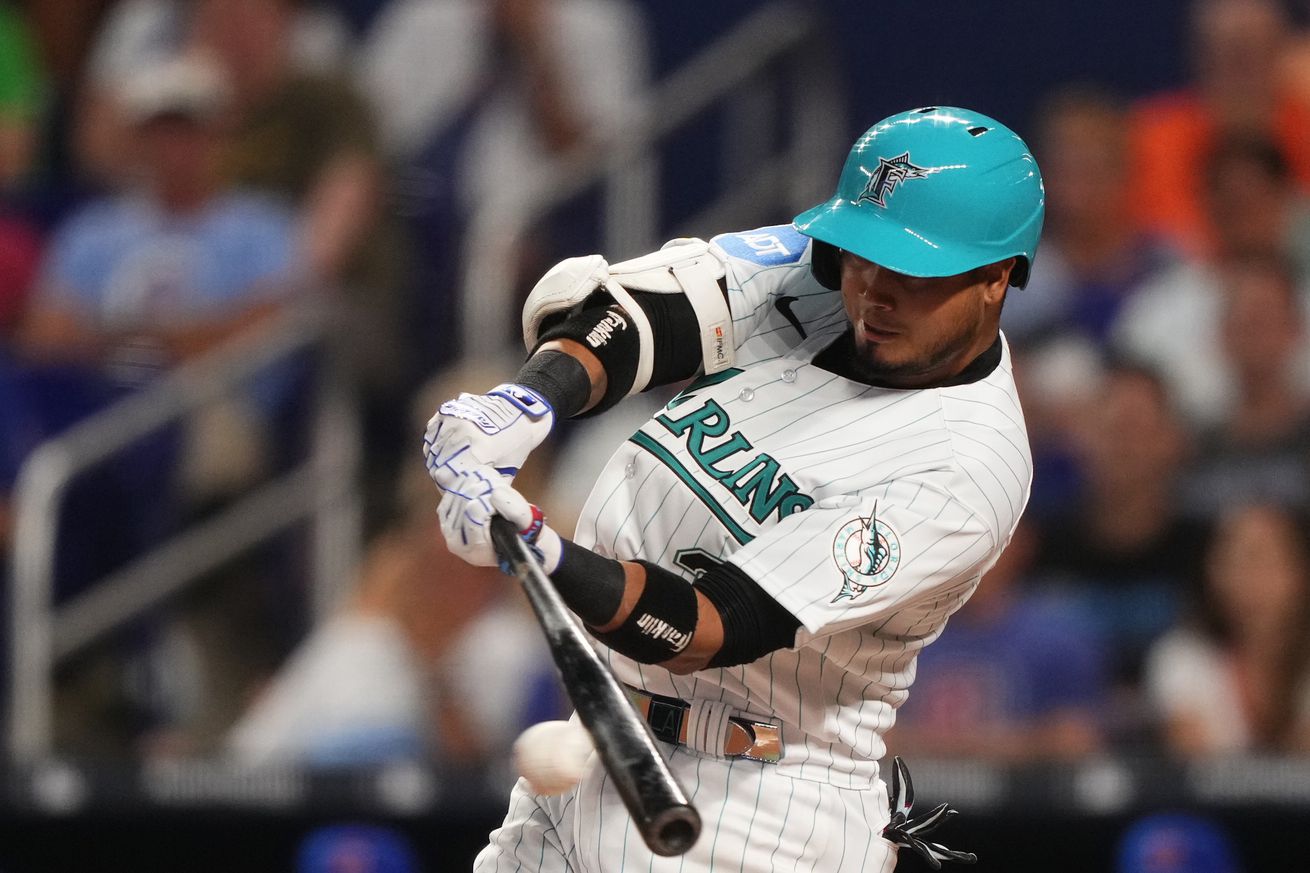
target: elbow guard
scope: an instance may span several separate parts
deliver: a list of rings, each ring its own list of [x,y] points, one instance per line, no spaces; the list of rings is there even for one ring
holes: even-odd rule
[[[636,339],[635,363],[630,381],[614,389],[619,398],[648,389],[668,367],[662,360],[662,348],[675,344],[657,338],[658,318],[652,318],[659,306],[658,295],[677,295],[689,303],[697,324],[701,364],[708,375],[731,367],[735,352],[731,315],[720,280],[725,276],[725,267],[701,239],[677,239],[650,255],[611,265],[598,255],[567,259],[550,270],[534,287],[523,308],[522,323],[525,344],[530,352],[549,336],[543,335],[543,323],[577,311],[592,295],[607,294],[631,319]],[[613,382],[615,374],[607,369],[607,375]]]

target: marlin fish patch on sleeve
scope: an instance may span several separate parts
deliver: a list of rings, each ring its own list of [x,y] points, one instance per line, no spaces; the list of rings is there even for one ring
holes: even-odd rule
[[[833,558],[842,576],[842,587],[831,602],[835,603],[844,599],[856,600],[871,588],[884,584],[892,577],[900,563],[899,539],[889,525],[877,518],[876,503],[869,517],[855,517],[840,527],[833,541],[832,552]]]

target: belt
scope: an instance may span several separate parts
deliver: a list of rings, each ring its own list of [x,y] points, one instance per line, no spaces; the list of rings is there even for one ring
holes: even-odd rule
[[[698,700],[695,704],[676,698],[654,694],[625,686],[628,696],[657,739],[668,743],[682,745],[730,758],[742,758],[767,763],[777,763],[781,755],[780,725],[768,722],[759,722],[740,716],[727,714],[727,705]],[[701,722],[693,734],[693,721]],[[707,707],[717,711],[705,712]]]

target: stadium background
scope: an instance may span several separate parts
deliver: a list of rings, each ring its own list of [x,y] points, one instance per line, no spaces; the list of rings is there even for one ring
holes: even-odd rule
[[[423,169],[448,168],[440,148],[405,153],[387,144],[371,151],[380,180],[376,223],[360,234],[364,248],[393,232],[414,246],[401,263],[397,343],[403,361],[379,363],[366,353],[351,269],[314,274],[345,293],[304,294],[283,309],[289,320],[188,361],[198,380],[281,342],[291,348],[257,384],[243,376],[216,393],[274,395],[265,426],[277,446],[257,469],[175,497],[178,445],[168,431],[117,457],[132,486],[94,476],[68,493],[53,543],[55,601],[66,605],[182,529],[214,519],[301,463],[345,464],[346,480],[322,518],[289,511],[284,529],[160,587],[128,618],[97,626],[54,672],[53,738],[23,747],[8,707],[10,753],[0,771],[0,873],[174,870],[463,870],[504,811],[506,742],[521,725],[560,707],[548,682],[517,681],[542,655],[520,613],[476,625],[505,599],[458,583],[458,571],[412,543],[436,532],[411,481],[418,458],[415,415],[452,386],[457,367],[476,380],[514,353],[513,304],[537,271],[560,257],[617,243],[624,257],[681,232],[702,235],[784,221],[835,178],[843,148],[873,120],[909,106],[951,104],[982,109],[1037,143],[1051,97],[1070,85],[1099,88],[1128,106],[1195,83],[1188,2],[1069,4],[1027,0],[894,3],[639,0],[622,39],[639,40],[649,64],[634,80],[665,107],[690,106],[682,123],[653,142],[626,140],[611,129],[573,141],[583,159],[541,151],[486,199],[530,200],[542,180],[576,188],[515,233],[516,247],[498,250],[474,210],[454,229],[431,217],[456,201],[425,195]],[[980,854],[979,870],[1295,870],[1310,856],[1310,746],[1290,744],[1183,753],[1115,716],[1086,753],[988,755],[922,746],[912,758],[922,804],[948,799],[963,811],[948,840]],[[357,734],[329,754],[308,744],[244,760],[229,747],[231,725],[332,614],[393,615],[435,599],[444,604],[416,630],[415,659],[433,664],[422,714],[433,734],[396,740],[393,724]],[[94,80],[93,47],[121,3],[30,0],[0,4],[8,26],[27,31],[29,69],[0,71],[18,83],[5,118],[28,128],[33,148],[20,170],[7,174],[3,217],[29,227],[33,262],[20,296],[39,302],[61,228],[85,204],[131,186],[106,170],[89,183],[76,133],[90,93],[119,84]],[[76,374],[28,370],[27,301],[6,314],[0,354],[22,390],[61,399],[35,418],[42,439],[107,403]],[[350,80],[365,62],[373,30],[395,0],[290,4],[333,20],[342,37],[326,67]],[[586,457],[614,435],[580,430],[565,432],[552,467],[531,480],[547,509],[585,495]],[[1115,867],[1130,827],[1161,811],[1195,816],[1151,866]],[[817,154],[786,160],[761,182],[770,147],[806,139],[791,126],[817,104],[827,113],[827,137],[810,137]],[[506,287],[493,296],[503,321],[467,308],[469,263],[488,253]],[[3,496],[15,520],[34,429],[0,428],[13,461]],[[172,402],[201,380],[168,387],[156,376],[110,391],[114,401]],[[742,68],[743,84],[704,106],[680,102],[671,82],[709,89],[717,72]],[[14,621],[19,526],[7,534],[6,622]],[[1029,362],[1067,390],[1069,357],[1057,353]],[[107,518],[122,520],[141,549],[105,548]],[[1054,486],[1039,491],[1041,512],[1059,516],[1075,499]],[[1304,4],[1286,4],[1288,38],[1308,39]],[[500,704],[503,737],[480,737],[469,708],[495,721]],[[654,209],[626,217],[612,199],[642,196]],[[1229,869],[1207,847],[1226,839],[1240,866]],[[778,52],[756,70],[736,49]],[[318,446],[324,427],[339,428],[346,445]],[[34,628],[21,622],[6,630],[6,649]],[[171,75],[142,54],[140,77]],[[346,824],[376,828],[352,837],[323,829]],[[616,166],[626,185],[587,167]],[[1059,326],[1031,332],[1045,349]],[[468,650],[488,655],[480,672],[468,664]],[[143,502],[169,518],[135,518]],[[292,212],[301,220],[313,206],[291,197]],[[1051,482],[1068,472],[1054,450]],[[728,43],[763,21],[754,41]],[[703,77],[679,78],[708,57]],[[790,29],[801,35],[794,43],[768,37]],[[335,554],[320,539],[341,536]],[[622,58],[621,42],[602,58]]]

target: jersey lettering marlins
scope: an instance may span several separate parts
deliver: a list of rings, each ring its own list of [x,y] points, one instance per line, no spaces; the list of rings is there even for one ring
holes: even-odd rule
[[[802,623],[794,645],[743,666],[708,669],[682,677],[600,647],[621,680],[655,694],[716,701],[782,725],[783,752],[778,774],[862,789],[876,782],[885,733],[913,680],[917,653],[934,640],[1008,542],[1028,498],[1033,464],[1005,341],[996,367],[965,384],[922,390],[880,389],[836,375],[812,363],[848,327],[840,293],[824,288],[811,276],[809,240],[789,225],[715,237],[710,248],[726,265],[727,287],[738,350],[734,368],[694,381],[636,432],[613,456],[585,503],[575,534],[576,542],[613,558],[646,560],[680,572],[689,580],[719,561],[737,564]]]

